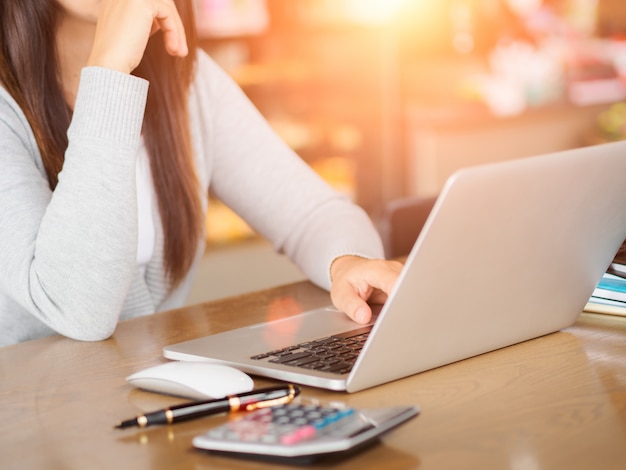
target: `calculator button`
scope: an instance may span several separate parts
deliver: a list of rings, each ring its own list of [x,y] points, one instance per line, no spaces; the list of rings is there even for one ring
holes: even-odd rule
[[[288,434],[283,435],[280,440],[282,444],[288,445],[292,445],[309,438],[314,436],[316,433],[316,428],[310,425],[306,425],[308,426],[301,427]]]
[[[374,427],[371,423],[362,419],[358,415],[353,415],[347,419],[337,423],[330,429],[328,431],[325,435],[331,437],[352,437]]]
[[[265,444],[275,444],[279,442],[279,439],[277,435],[273,434],[266,434],[262,436],[261,437],[260,442],[261,442]]]
[[[300,405],[292,404],[257,410],[239,419],[230,422],[223,426],[210,431],[209,436],[214,439],[236,442],[257,442],[269,445],[279,444],[286,445],[294,445],[305,440],[320,436],[346,436],[359,430],[359,421],[342,426],[341,424],[345,419],[354,416],[354,408],[341,408],[325,407],[317,405]]]
[[[319,405],[290,403],[290,404],[258,410],[231,420],[193,439],[194,446],[202,449],[280,458],[303,457],[307,459],[313,456],[328,455],[350,449],[371,441],[392,428],[417,415],[419,411],[417,407],[400,407],[359,410],[348,408]],[[282,418],[286,418],[286,422],[282,424],[276,422]]]

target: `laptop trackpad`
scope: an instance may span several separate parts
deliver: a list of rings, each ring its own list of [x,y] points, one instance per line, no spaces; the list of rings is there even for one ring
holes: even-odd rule
[[[238,357],[248,357],[253,355],[287,347],[304,342],[359,328],[363,326],[354,322],[344,313],[330,306],[304,312],[299,314],[235,329],[166,347],[164,350],[167,357],[172,357],[170,353],[178,353],[198,355],[209,358],[217,358],[232,357],[235,350]]]
[[[249,336],[254,338],[255,350],[260,346],[265,347],[265,351],[282,348],[308,341],[314,340],[361,327],[350,319],[346,314],[332,307],[328,307],[307,311],[303,313],[278,320],[261,323],[244,328]]]

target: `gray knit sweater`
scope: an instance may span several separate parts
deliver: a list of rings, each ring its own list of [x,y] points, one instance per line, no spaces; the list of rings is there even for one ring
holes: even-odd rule
[[[164,277],[162,250],[163,234],[157,206],[152,207],[156,230],[156,249],[145,271],[137,268],[137,191],[135,175],[137,154],[144,150],[141,133],[148,83],[143,79],[102,68],[90,67],[83,69],[72,121],[68,132],[69,144],[56,191],[50,191],[35,139],[23,113],[7,92],[0,86],[0,346],[57,333],[81,340],[102,340],[112,335],[119,320],[182,306],[193,281],[196,265],[204,250],[203,242],[198,245],[196,262],[179,287],[170,293]],[[329,264],[339,255],[352,253],[368,257],[383,257],[381,240],[366,214],[328,186],[280,140],[232,80],[204,52],[199,52],[197,73],[190,96],[190,118],[196,169],[203,191],[203,208],[207,210],[208,188],[246,220],[256,232],[270,240],[277,251],[287,254],[315,283],[329,289]]]

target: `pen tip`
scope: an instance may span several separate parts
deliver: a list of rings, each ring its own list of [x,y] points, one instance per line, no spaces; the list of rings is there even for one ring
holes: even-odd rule
[[[129,420],[121,422],[114,426],[115,429],[123,429],[131,426],[135,424],[136,422],[136,420]]]

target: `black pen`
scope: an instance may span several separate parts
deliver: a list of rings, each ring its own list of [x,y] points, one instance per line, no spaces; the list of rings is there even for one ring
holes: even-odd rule
[[[263,388],[240,394],[230,395],[220,399],[215,399],[178,405],[142,415],[119,423],[115,427],[121,429],[133,426],[144,427],[157,424],[169,424],[225,412],[250,411],[287,403],[294,399],[300,392],[300,388],[292,384]]]

